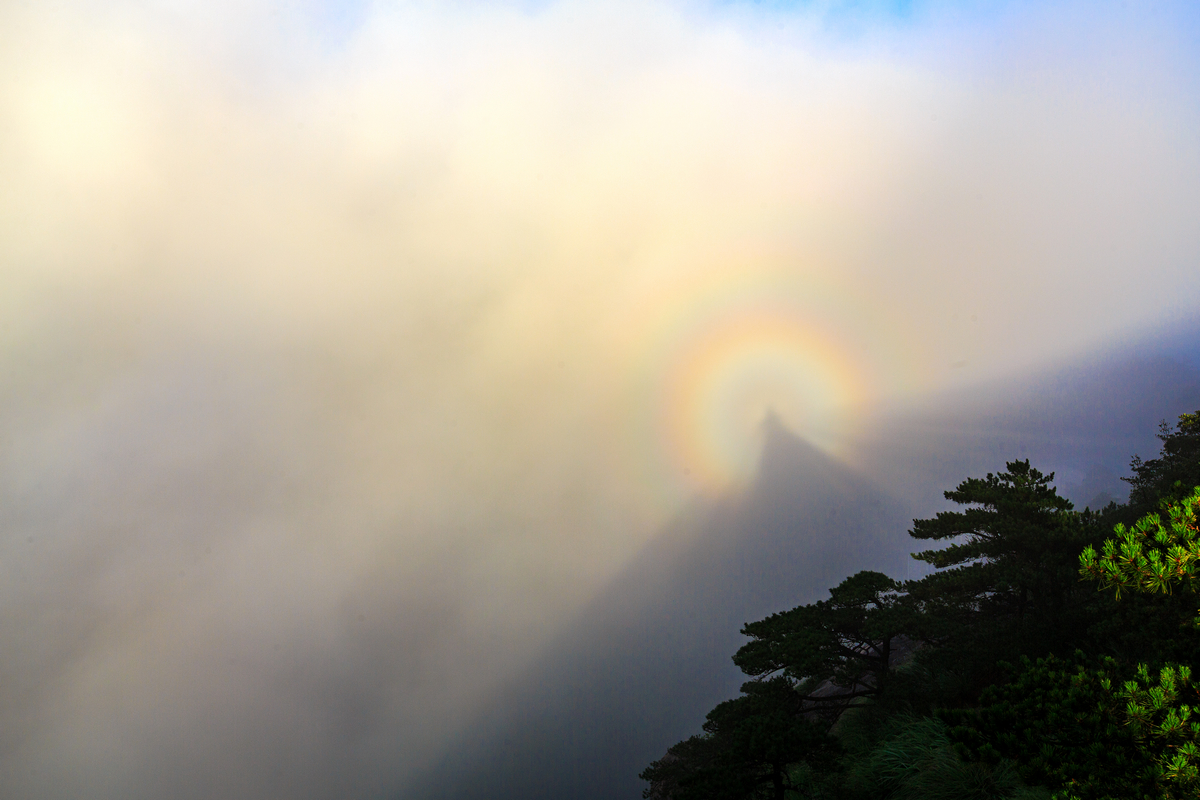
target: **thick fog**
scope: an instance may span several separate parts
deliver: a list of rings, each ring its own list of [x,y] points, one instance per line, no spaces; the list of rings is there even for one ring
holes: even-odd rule
[[[854,445],[880,481],[842,466],[767,417],[762,455],[754,481],[746,494],[691,506],[661,532],[541,650],[535,663],[491,694],[437,762],[405,794],[423,800],[486,797],[495,800],[637,798],[645,786],[636,776],[671,744],[698,733],[707,711],[735,694],[745,679],[729,658],[747,640],[738,634],[744,622],[827,597],[827,589],[865,568],[902,578],[921,578],[927,566],[909,557],[929,544],[907,536],[912,519],[951,506],[940,494],[968,476],[980,477],[1019,457],[1056,473],[1056,487],[1082,509],[1124,499],[1130,454],[1156,455],[1156,415],[1200,407],[1200,326],[1192,324],[1101,353],[1073,365],[1058,365],[1015,380],[1011,378],[926,398],[920,407],[878,417]]]
[[[469,742],[490,742],[477,726],[582,619],[612,626],[606,598],[641,575],[624,600],[680,609],[644,587],[682,563],[697,564],[687,591],[720,605],[757,560],[722,573],[733,527],[781,531],[817,500],[800,496],[811,465],[842,494],[878,493],[844,541],[827,519],[820,563],[794,602],[816,596],[886,528],[932,509],[959,469],[1042,451],[1077,496],[1119,491],[1116,473],[1134,449],[1152,456],[1154,421],[1196,408],[1193,310],[1200,304],[1200,17],[1188,4],[1126,5],[616,2],[454,3],[87,2],[0,4],[0,796],[25,798],[301,798],[405,796]],[[765,472],[764,442],[782,442],[808,466]],[[663,561],[678,530],[715,551]],[[735,608],[754,613],[791,595],[783,584]],[[1158,341],[1149,363],[1119,348]],[[1096,401],[1077,417],[1061,399],[1099,397]],[[675,736],[685,714],[653,729]]]

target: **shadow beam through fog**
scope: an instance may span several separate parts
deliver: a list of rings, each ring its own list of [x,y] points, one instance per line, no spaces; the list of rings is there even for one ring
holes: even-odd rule
[[[430,773],[505,691],[612,592],[683,513],[754,496],[768,413],[831,463],[851,466],[901,503],[925,503],[952,471],[1048,433],[1026,434],[1020,403],[959,419],[944,399],[1007,392],[1021,381],[1184,323],[1200,304],[1197,13],[1188,3],[1163,3],[1153,15],[1113,5],[653,2],[127,2],[70,1],[0,6],[0,697],[0,796],[14,797],[316,798],[399,794]],[[1108,491],[1128,448],[1053,452],[1074,485]],[[1171,417],[1191,385],[1184,369],[1156,409],[1136,404],[1136,416]],[[1111,415],[1101,404],[1072,435],[1091,437]]]

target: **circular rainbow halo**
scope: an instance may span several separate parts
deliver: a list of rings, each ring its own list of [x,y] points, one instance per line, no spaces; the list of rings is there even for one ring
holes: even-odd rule
[[[789,429],[807,438],[821,440],[832,414],[862,402],[866,393],[856,369],[829,338],[790,314],[761,310],[729,316],[691,339],[666,373],[659,410],[667,451],[677,470],[704,492],[715,492],[751,478],[760,451],[763,421],[772,413]]]
[[[780,425],[835,457],[853,439],[856,428],[880,400],[920,380],[921,372],[912,368],[910,346],[894,310],[839,275],[835,269],[800,268],[772,256],[753,259],[745,256],[708,267],[670,273],[641,287],[622,316],[620,334],[637,378],[630,399],[629,449],[638,488],[652,510],[672,514],[697,494],[715,497],[746,486],[755,476],[766,434],[765,422],[773,415]]]

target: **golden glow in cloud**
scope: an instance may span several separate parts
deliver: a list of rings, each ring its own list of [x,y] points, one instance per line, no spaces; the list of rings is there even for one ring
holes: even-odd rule
[[[851,299],[816,270],[807,274],[771,267],[771,258],[746,259],[741,264],[696,271],[690,280],[643,293],[643,309],[628,315],[625,346],[640,380],[639,390],[631,395],[630,454],[641,454],[644,482],[675,502],[691,493],[719,494],[745,484],[754,474],[766,416],[773,413],[784,425],[819,446],[834,452],[853,426],[853,420],[880,402],[888,391],[924,386],[916,350],[896,334],[902,322],[885,308],[866,309],[867,297]]]
[[[689,353],[673,368],[666,393],[669,398],[660,412],[677,457],[686,472],[695,469],[699,482],[711,491],[724,490],[735,477],[748,479],[755,465],[755,427],[762,424],[765,414],[774,412],[793,430],[811,429],[813,417],[861,405],[865,394],[848,358],[817,333],[803,327],[793,320],[758,315],[731,322],[696,343],[696,352]]]

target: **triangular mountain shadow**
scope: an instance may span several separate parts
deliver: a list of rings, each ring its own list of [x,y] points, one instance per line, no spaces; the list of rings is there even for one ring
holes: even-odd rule
[[[407,797],[435,799],[543,800],[639,798],[643,785],[636,775],[671,744],[699,731],[705,715],[715,704],[736,694],[743,677],[729,659],[745,639],[738,633],[743,623],[820,598],[850,573],[872,568],[904,578],[908,567],[910,509],[768,418],[759,477],[744,497],[704,508],[695,508],[661,533],[546,650],[533,669],[505,688],[437,767]]]
[[[404,796],[429,800],[541,800],[635,800],[643,787],[636,775],[671,744],[699,731],[705,713],[721,700],[734,695],[742,678],[729,659],[744,640],[738,633],[742,623],[822,597],[846,576],[864,569],[878,569],[900,578],[917,576],[906,553],[916,544],[905,535],[914,513],[866,480],[768,420],[759,477],[746,496],[712,506],[694,508],[662,532],[545,652],[534,668],[504,689],[424,781]],[[858,461],[926,515],[942,505],[941,492],[969,476],[1002,469],[1005,461],[1028,456],[1039,469],[1074,471],[1072,497],[1082,504],[1123,489],[1114,477],[1126,473],[1131,454],[1153,457],[1158,449],[1153,436],[1156,422],[1200,407],[1200,325],[1193,319],[1163,334],[1049,370],[926,399],[920,407],[891,413],[857,443]]]
[[[643,786],[636,775],[671,744],[699,731],[706,711],[736,693],[741,677],[729,659],[744,640],[738,632],[743,623],[825,596],[827,589],[861,569],[877,569],[901,578],[918,575],[906,554],[917,545],[905,535],[914,513],[871,483],[768,420],[759,478],[744,497],[711,506],[697,506],[663,531],[542,655],[535,668],[505,688],[425,779],[404,796],[426,800],[541,800],[635,800]],[[1159,336],[1045,371],[925,399],[920,407],[891,413],[857,442],[858,461],[926,516],[944,503],[940,494],[965,478],[1002,469],[1005,461],[1028,456],[1039,469],[1073,471],[1075,487],[1062,487],[1080,504],[1123,490],[1115,476],[1126,473],[1131,454],[1153,457],[1159,449],[1153,435],[1157,420],[1200,409],[1200,326],[1193,320]]]

